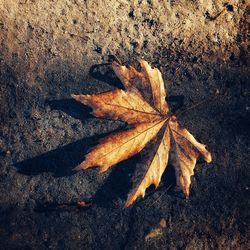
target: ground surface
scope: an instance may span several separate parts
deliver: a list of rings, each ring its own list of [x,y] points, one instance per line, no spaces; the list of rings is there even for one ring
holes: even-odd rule
[[[247,249],[249,245],[249,198],[250,182],[249,152],[250,102],[248,52],[249,9],[245,1],[121,1],[72,1],[0,0],[0,113],[1,117],[0,142],[0,249],[202,249]],[[191,195],[187,202],[174,192],[174,180],[170,165],[157,191],[149,190],[145,197],[126,210],[123,207],[138,156],[120,164],[104,174],[91,170],[73,173],[72,169],[84,159],[84,155],[91,145],[106,133],[124,127],[123,123],[97,119],[91,116],[88,109],[70,99],[70,93],[96,93],[120,87],[119,82],[107,66],[99,66],[112,60],[112,55],[116,55],[124,63],[143,57],[162,70],[172,107],[176,107],[175,101],[184,98],[184,109],[214,96],[215,92],[219,93],[218,97],[182,115],[179,119],[197,138],[208,145],[214,159],[211,164],[198,163],[192,182]],[[87,209],[78,210],[74,204],[79,201],[91,201],[93,205]]]

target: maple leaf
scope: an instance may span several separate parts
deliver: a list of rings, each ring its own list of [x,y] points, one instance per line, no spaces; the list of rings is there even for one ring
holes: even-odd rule
[[[126,90],[118,89],[102,93],[89,95],[71,95],[74,99],[93,108],[93,115],[97,117],[124,121],[128,123],[129,128],[121,132],[114,133],[111,135],[102,139],[99,144],[90,150],[85,159],[79,166],[78,169],[86,169],[92,167],[99,167],[101,172],[107,171],[111,167],[122,161],[127,159],[140,152],[142,155],[143,162],[138,164],[139,170],[135,177],[132,190],[129,194],[125,206],[126,207],[130,206],[140,195],[144,197],[146,189],[153,183],[156,187],[159,185],[162,175],[169,162],[174,166],[177,184],[182,190],[186,198],[188,198],[190,188],[191,180],[198,157],[202,156],[207,163],[211,162],[212,158],[205,145],[200,143],[184,128],[178,123],[176,115],[171,114],[166,98],[167,95],[161,73],[157,68],[152,68],[145,60],[139,60],[141,71],[139,71],[130,66],[123,66],[116,62],[112,62],[112,68],[121,81]]]

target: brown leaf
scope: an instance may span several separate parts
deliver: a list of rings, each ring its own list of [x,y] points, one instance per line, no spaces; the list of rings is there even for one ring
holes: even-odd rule
[[[93,113],[96,117],[109,118],[115,120],[120,120],[125,121],[129,124],[141,123],[161,119],[161,114],[160,114],[144,100],[141,97],[138,93],[130,91],[124,91],[118,88],[117,90],[106,92],[100,94],[88,95],[72,95],[73,98],[78,101],[93,108]]]
[[[93,108],[93,114],[98,117],[124,121],[130,124],[130,128],[124,131],[113,134],[101,140],[99,144],[88,153],[84,162],[79,165],[78,169],[84,169],[98,166],[101,172],[107,171],[110,167],[140,152],[143,159],[142,163],[138,164],[136,173],[134,179],[133,189],[129,194],[125,206],[128,207],[140,196],[144,196],[147,188],[153,183],[156,187],[159,185],[162,175],[170,160],[175,169],[177,181],[177,185],[182,188],[184,194],[188,199],[191,181],[191,177],[194,173],[194,167],[199,156],[202,156],[206,162],[212,162],[211,154],[207,151],[206,146],[198,142],[186,129],[181,127],[177,120],[176,116],[170,113],[168,103],[165,101],[166,93],[163,80],[159,69],[152,69],[146,61],[140,59],[141,71],[137,71],[135,68],[131,67],[122,66],[115,61],[112,65],[113,69],[124,85],[125,90],[115,89],[117,90],[91,95],[72,95],[73,98]]]

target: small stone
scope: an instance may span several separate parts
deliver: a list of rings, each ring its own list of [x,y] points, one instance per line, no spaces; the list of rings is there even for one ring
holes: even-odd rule
[[[97,53],[102,54],[102,48],[99,46],[97,46],[95,50]]]
[[[153,230],[151,232],[145,236],[145,241],[147,241],[158,237],[162,235],[163,234],[162,229],[163,228],[157,228]]]
[[[166,228],[167,224],[166,220],[163,218],[159,221],[161,222],[159,223],[162,228]]]

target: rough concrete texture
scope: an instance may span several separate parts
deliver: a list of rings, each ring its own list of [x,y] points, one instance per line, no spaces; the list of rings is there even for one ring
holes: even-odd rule
[[[249,113],[249,15],[250,9],[246,1],[186,1],[128,1],[124,0],[100,1],[0,0],[0,125],[0,239],[1,249],[180,249],[247,249],[249,245],[249,187],[249,128],[250,124]],[[149,190],[144,198],[128,209],[123,208],[127,193],[131,185],[130,180],[140,156],[136,156],[120,164],[104,174],[99,174],[95,169],[75,173],[71,170],[83,160],[85,152],[104,134],[125,127],[124,123],[98,119],[91,116],[88,109],[70,99],[70,93],[97,93],[120,87],[120,83],[108,66],[99,64],[109,62],[114,54],[124,63],[143,57],[161,70],[169,93],[169,100],[173,110],[184,97],[184,110],[203,100],[207,102],[184,113],[179,119],[198,139],[207,144],[213,155],[214,161],[207,166],[201,161],[196,168],[196,173],[192,180],[190,201],[185,201],[174,190],[173,172],[170,165],[158,190]],[[91,201],[93,205],[87,209],[77,209],[75,203],[79,201]],[[211,99],[215,92],[219,93],[215,99]]]

